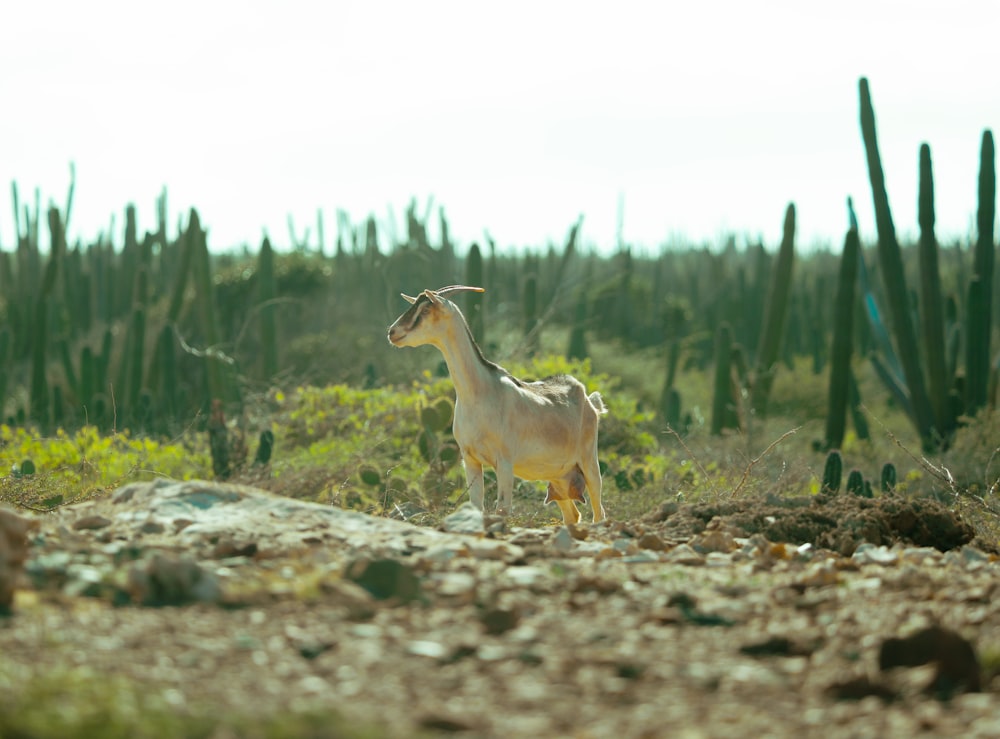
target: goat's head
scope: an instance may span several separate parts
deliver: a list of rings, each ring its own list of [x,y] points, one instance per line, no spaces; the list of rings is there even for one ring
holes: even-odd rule
[[[415,297],[401,294],[411,305],[388,329],[388,341],[398,347],[432,344],[439,346],[445,340],[446,326],[456,318],[461,320],[461,310],[444,296],[452,292],[466,291],[485,292],[484,288],[454,285],[434,290],[425,290]]]

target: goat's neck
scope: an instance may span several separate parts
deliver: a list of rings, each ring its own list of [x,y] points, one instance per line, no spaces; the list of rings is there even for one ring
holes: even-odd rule
[[[453,321],[449,329],[449,341],[437,346],[444,355],[458,398],[482,396],[482,388],[491,382],[492,371],[474,340],[466,323],[460,319]]]

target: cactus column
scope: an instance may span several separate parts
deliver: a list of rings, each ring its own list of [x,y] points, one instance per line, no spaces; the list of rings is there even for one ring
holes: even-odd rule
[[[878,237],[878,254],[899,354],[913,411],[913,420],[924,447],[929,450],[935,448],[934,421],[929,398],[924,381],[914,329],[910,317],[910,306],[900,248],[897,240],[887,195],[876,135],[875,119],[867,79],[862,78],[859,82],[860,104],[860,121],[867,159],[874,204]]]
[[[786,210],[783,231],[783,237],[771,281],[764,314],[764,323],[756,358],[756,378],[753,386],[752,407],[761,417],[766,415],[768,400],[783,335],[789,299],[794,258],[795,205],[790,203]]]
[[[938,257],[938,246],[934,232],[935,217],[933,181],[930,148],[925,142],[920,148],[919,161],[919,181],[918,218],[920,226],[919,251],[922,318],[922,335],[927,366],[930,395],[936,429],[943,439],[949,438],[954,426],[954,420],[950,411],[948,377],[945,361],[946,354],[943,310],[944,306],[941,290]]]
[[[966,412],[971,415],[986,405],[990,368],[990,348],[993,273],[994,269],[994,230],[996,183],[994,143],[991,131],[987,129],[983,134],[980,158],[977,219],[978,235],[975,249],[974,272],[968,296],[968,334],[966,360]]]
[[[841,448],[845,435],[850,379],[850,367],[854,321],[855,286],[858,269],[859,240],[856,228],[852,227],[846,237],[842,256],[837,290],[832,344],[826,431],[826,449]]]

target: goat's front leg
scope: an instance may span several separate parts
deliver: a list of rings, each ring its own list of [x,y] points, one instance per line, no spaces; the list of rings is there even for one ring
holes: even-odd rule
[[[497,486],[498,490],[497,495],[497,510],[500,515],[509,515],[512,510],[512,503],[514,479],[513,466],[511,462],[501,460],[496,464]]]
[[[480,510],[484,510],[484,474],[483,465],[479,462],[472,459],[467,455],[463,455],[466,476],[471,503]]]

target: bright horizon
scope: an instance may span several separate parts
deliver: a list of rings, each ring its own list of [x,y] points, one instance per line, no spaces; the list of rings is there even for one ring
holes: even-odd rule
[[[915,239],[918,147],[930,143],[934,169],[938,239],[943,243],[975,236],[977,178],[982,131],[1000,127],[1000,101],[995,78],[1000,2],[968,0],[949,3],[846,0],[833,6],[782,0],[765,5],[720,0],[692,3],[507,2],[501,6],[464,2],[252,2],[180,0],[169,5],[116,1],[31,3],[21,0],[6,10],[0,41],[4,114],[0,131],[0,172],[8,203],[0,206],[0,249],[15,246],[9,183],[16,180],[23,207],[39,188],[42,203],[64,207],[72,160],[77,179],[68,238],[91,242],[115,220],[114,242],[120,244],[126,203],[136,204],[140,231],[156,229],[155,199],[166,186],[170,233],[196,207],[215,250],[258,246],[265,230],[278,248],[289,248],[288,215],[316,247],[316,210],[323,209],[327,251],[335,243],[339,208],[357,225],[374,214],[385,248],[391,209],[397,234],[405,233],[405,210],[412,197],[420,214],[433,196],[429,233],[437,239],[437,206],[445,208],[453,241],[463,251],[489,231],[502,249],[562,243],[571,224],[583,214],[582,245],[608,253],[616,244],[619,198],[623,204],[622,239],[639,251],[653,252],[665,244],[718,244],[725,235],[777,244],[787,203],[796,203],[799,249],[822,245],[839,252],[847,224],[845,198],[853,196],[864,240],[874,241],[872,201],[858,119],[858,78],[870,82],[890,203],[900,238]]]

